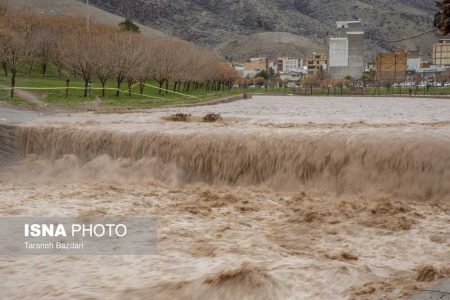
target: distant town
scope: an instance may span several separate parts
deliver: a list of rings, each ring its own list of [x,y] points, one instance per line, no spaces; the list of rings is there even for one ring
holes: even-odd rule
[[[272,59],[265,57],[250,58],[247,62],[232,62],[231,64],[241,77],[254,80],[254,85],[262,84],[266,79],[274,78],[273,82],[289,87],[296,87],[310,85],[320,86],[324,87],[333,85],[341,80],[346,80],[348,84],[356,86],[380,86],[415,87],[446,86],[450,85],[450,39],[442,39],[433,45],[432,61],[425,61],[420,51],[411,51],[399,48],[389,52],[377,53],[375,61],[366,61],[364,53],[364,34],[361,21],[336,21],[336,30],[327,40],[327,50],[322,53],[313,52],[307,57],[302,58],[296,57],[279,57]]]

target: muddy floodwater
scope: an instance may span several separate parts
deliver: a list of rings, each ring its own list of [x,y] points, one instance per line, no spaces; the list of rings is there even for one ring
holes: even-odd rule
[[[0,127],[0,157],[0,216],[155,216],[158,224],[158,254],[149,256],[0,256],[0,299],[404,299],[450,275],[450,100],[443,99],[346,97],[258,97],[252,99],[211,106],[160,109],[147,112],[112,114],[86,113],[18,117],[15,112],[1,111],[0,118],[16,120]],[[223,119],[209,124],[201,120],[208,113],[220,113]],[[187,113],[186,122],[171,121],[170,116],[177,113]],[[13,128],[10,123],[21,123]]]

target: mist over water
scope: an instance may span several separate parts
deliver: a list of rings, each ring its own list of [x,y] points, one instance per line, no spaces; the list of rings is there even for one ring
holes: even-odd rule
[[[423,267],[432,267],[436,271],[430,281],[449,276],[448,228],[450,206],[450,101],[427,99],[285,97],[257,97],[253,99],[209,107],[170,108],[132,114],[79,114],[39,119],[15,128],[0,127],[3,144],[0,153],[20,152],[21,160],[2,169],[0,173],[0,213],[4,215],[155,215],[158,220],[158,255],[142,258],[87,257],[82,261],[62,257],[56,262],[46,257],[0,258],[1,273],[12,273],[15,279],[4,284],[5,295],[11,298],[26,298],[26,294],[55,296],[62,291],[73,298],[94,297],[120,299],[198,299],[294,299],[401,298],[428,284],[417,279]],[[187,122],[171,122],[163,118],[178,111],[193,114]],[[216,123],[202,123],[200,118],[208,112],[222,113],[223,120]],[[60,275],[68,268],[76,270],[70,282]],[[37,267],[46,275],[39,279],[35,278]],[[52,292],[42,290],[41,285],[53,285]],[[27,283],[25,289],[18,289],[18,282]]]

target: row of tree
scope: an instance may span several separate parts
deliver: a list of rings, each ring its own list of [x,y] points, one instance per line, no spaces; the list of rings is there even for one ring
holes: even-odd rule
[[[22,12],[9,9],[0,1],[0,62],[6,75],[11,77],[11,97],[13,97],[17,73],[28,64],[33,65],[40,64],[42,76],[46,76],[49,65],[54,65],[60,77],[64,78],[68,87],[72,77],[77,76],[83,80],[85,85],[84,97],[88,95],[89,83],[96,78],[101,82],[104,96],[106,83],[110,80],[116,81],[117,97],[122,86],[126,84],[130,95],[132,86],[139,85],[141,95],[148,80],[156,80],[159,84],[159,93],[169,91],[169,86],[178,92],[185,92],[206,85],[206,90],[230,89],[239,77],[237,72],[231,67],[221,62],[219,58],[209,51],[180,40],[169,38],[149,38],[137,32],[129,32],[112,26],[93,24],[86,26],[86,21],[83,17],[63,16],[43,16],[30,12]]]

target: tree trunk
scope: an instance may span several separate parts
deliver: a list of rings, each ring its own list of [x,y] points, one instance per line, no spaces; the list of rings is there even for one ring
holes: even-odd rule
[[[69,94],[69,86],[70,80],[68,77],[66,80],[66,90],[65,97],[68,98]]]
[[[117,86],[116,97],[119,97],[120,95],[120,89],[123,79],[119,79],[121,78],[117,79]]]
[[[57,66],[57,70],[59,78],[61,78],[63,76],[62,72],[63,68],[63,64],[57,63],[56,66]]]
[[[43,63],[41,64],[42,68],[42,72],[44,78],[46,75],[47,67],[47,63]]]
[[[166,80],[166,84],[165,91],[166,89],[165,93],[168,94],[169,86],[169,80]]]
[[[130,98],[132,96],[131,91],[132,83],[134,82],[131,81],[129,81],[127,82],[128,86],[128,92]]]
[[[105,95],[105,90],[106,80],[101,80],[102,88],[102,96],[104,99]]]
[[[160,80],[159,83],[159,95],[163,94],[162,93],[162,87],[164,83],[164,80]]]
[[[8,76],[8,71],[6,62],[3,62],[2,64],[5,76]]]
[[[139,83],[139,87],[140,95],[143,95],[144,90],[145,86],[145,81],[140,81]]]
[[[89,80],[85,80],[85,86],[84,93],[84,97],[87,97],[88,95],[88,88]]]
[[[14,89],[16,82],[16,77],[17,71],[15,70],[11,70],[11,95],[10,93],[11,98],[14,98]]]

